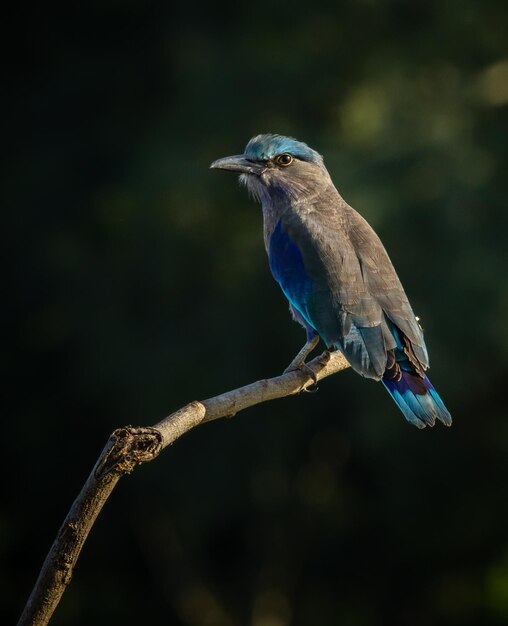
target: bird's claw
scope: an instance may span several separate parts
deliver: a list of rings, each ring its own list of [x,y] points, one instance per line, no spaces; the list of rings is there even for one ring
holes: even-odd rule
[[[319,388],[317,384],[318,382],[317,375],[306,363],[294,364],[293,363],[284,370],[284,374],[294,371],[300,371],[306,374],[312,378],[313,382],[310,384],[303,387],[301,391],[308,393],[316,393]]]

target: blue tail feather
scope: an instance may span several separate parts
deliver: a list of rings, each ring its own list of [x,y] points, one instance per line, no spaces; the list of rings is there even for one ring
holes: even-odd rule
[[[413,373],[401,370],[402,377],[397,381],[386,377],[382,379],[384,385],[408,421],[419,428],[423,428],[427,425],[433,426],[437,418],[447,426],[451,425],[452,419],[442,400],[425,374],[423,379]]]

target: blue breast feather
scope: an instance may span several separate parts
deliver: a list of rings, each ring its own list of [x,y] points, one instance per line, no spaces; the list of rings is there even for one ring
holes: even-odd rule
[[[307,324],[314,329],[307,307],[307,300],[312,291],[312,281],[306,270],[301,253],[297,245],[292,242],[288,235],[282,228],[281,222],[279,221],[270,238],[269,245],[269,262],[271,271],[274,277],[279,284],[288,300],[301,315]]]

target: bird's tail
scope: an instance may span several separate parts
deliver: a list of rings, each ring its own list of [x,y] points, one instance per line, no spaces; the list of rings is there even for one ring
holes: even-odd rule
[[[434,426],[436,418],[449,427],[452,422],[451,415],[426,375],[422,378],[414,373],[401,370],[401,377],[398,381],[391,378],[383,377],[382,382],[408,421],[419,428],[423,428],[427,425]]]

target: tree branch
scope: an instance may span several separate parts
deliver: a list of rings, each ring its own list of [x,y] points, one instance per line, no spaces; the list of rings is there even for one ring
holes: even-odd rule
[[[39,576],[17,626],[44,626],[48,623],[71,579],[79,554],[98,515],[121,477],[132,472],[139,464],[154,460],[161,451],[197,425],[222,417],[231,417],[240,411],[253,405],[299,393],[312,382],[311,376],[303,371],[297,370],[269,379],[265,379],[200,402],[194,401],[171,414],[153,427],[121,427],[113,432],[86,482],[67,515],[44,562]],[[348,363],[341,353],[324,353],[307,364],[319,380],[348,367]]]

